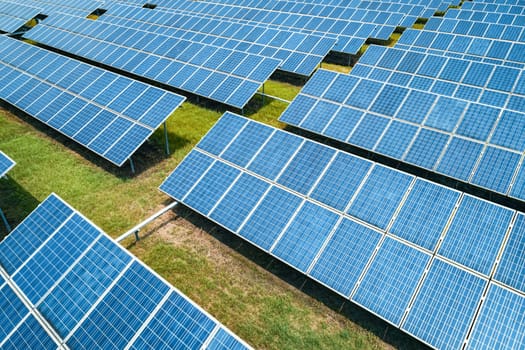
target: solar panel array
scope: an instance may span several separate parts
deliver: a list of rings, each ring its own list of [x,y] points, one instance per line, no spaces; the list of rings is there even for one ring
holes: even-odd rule
[[[82,349],[154,349],[167,348],[216,349],[248,349],[247,345],[212,317],[115,242],[107,235],[53,193],[11,233],[0,244],[0,348],[5,349],[54,349],[59,348]]]
[[[525,249],[525,215],[509,209],[410,175],[227,112],[164,182],[160,187],[162,191],[301,272],[435,348],[459,348],[465,343],[472,348],[511,348],[523,341],[525,321],[522,316],[525,299],[525,267],[523,260]]]
[[[393,48],[371,45],[348,75],[319,70],[279,119],[284,122],[371,151],[496,192],[525,201],[525,139],[523,135],[525,115],[525,48],[523,27],[519,14],[505,15],[495,12],[468,11],[468,19],[462,18],[463,8],[454,11],[451,17],[431,17],[423,30],[407,29]],[[506,10],[516,12],[510,4]],[[470,13],[481,15],[480,19]]]
[[[397,26],[410,26],[416,21],[417,17],[398,12],[357,9],[353,7],[343,8],[335,10],[326,5],[320,5],[322,9],[316,8],[312,9],[317,14],[300,13],[293,2],[279,2],[275,1],[255,2],[251,3],[249,7],[228,3],[196,2],[180,0],[182,1],[158,2],[158,6],[173,10],[207,16],[211,18],[222,19],[229,21],[236,21],[241,23],[262,25],[277,29],[283,29],[312,34],[323,37],[334,38],[338,40],[333,49],[334,51],[351,54],[356,54],[369,37],[387,41]],[[311,4],[304,4],[308,8],[316,7]],[[130,3],[141,5],[138,1],[131,1]],[[276,8],[268,8],[275,4]],[[334,14],[331,16],[327,9]]]
[[[99,22],[77,17],[63,17],[47,20],[26,33],[25,37],[61,50],[141,76],[238,108],[243,108],[261,86],[279,66],[280,60],[272,59],[223,48],[213,47],[203,44],[112,24]]]
[[[184,101],[184,97],[157,88],[107,71],[5,36],[0,36],[0,99],[13,105],[115,164],[121,166],[169,116]]]
[[[280,70],[306,76],[310,76],[319,65],[335,44],[336,39],[326,38],[284,30],[279,30],[258,26],[242,24],[223,20],[213,19],[191,14],[179,14],[158,9],[154,11],[118,3],[106,5],[107,12],[98,20],[102,22],[116,24],[131,28],[162,34],[175,38],[185,39],[190,41],[249,53],[281,60]],[[100,28],[105,28],[101,23]]]
[[[4,177],[7,173],[16,163],[8,156],[4,153],[5,152],[0,151],[0,178]]]

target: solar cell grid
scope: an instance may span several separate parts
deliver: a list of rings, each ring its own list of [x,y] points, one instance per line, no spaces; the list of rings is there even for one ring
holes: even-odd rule
[[[128,347],[135,348],[169,346],[174,348],[185,346],[201,348],[206,344],[217,343],[228,349],[246,349],[250,347],[148,268],[53,193],[9,235],[0,245],[2,251],[15,246],[28,246],[26,227],[30,227],[41,240],[33,239],[32,254],[16,256],[23,260],[22,267],[15,272],[10,268],[12,259],[9,255],[0,261],[0,276],[10,276],[9,282],[0,282],[0,317],[5,319],[0,327],[0,347],[8,349],[40,349],[57,348],[57,344],[64,344],[72,348],[100,349],[109,347],[122,349]],[[49,220],[56,222],[50,230],[45,222]],[[68,215],[56,217],[61,213]]]

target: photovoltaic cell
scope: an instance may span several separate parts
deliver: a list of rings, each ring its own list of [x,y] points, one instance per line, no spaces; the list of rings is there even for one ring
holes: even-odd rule
[[[509,209],[476,198],[468,195],[464,195],[462,200],[446,234],[438,253],[486,275],[490,275],[491,270],[512,218],[513,212]]]
[[[437,243],[452,214],[452,212],[460,196],[460,193],[424,180],[417,179],[394,223],[389,232],[393,233],[397,236],[434,252]]]
[[[523,335],[523,330],[525,327],[525,320],[523,317],[523,311],[525,308],[525,296],[511,291],[491,282],[486,299],[484,301],[467,344],[467,349],[507,349],[518,348],[522,345]]]
[[[370,256],[378,244],[380,237],[380,233],[348,219],[343,219],[336,230],[314,266],[310,274],[312,277],[329,286],[341,294],[348,297],[355,286],[359,277],[366,265]]]
[[[435,259],[417,295],[409,313],[401,328],[433,347],[444,349],[458,349],[464,341],[487,282],[476,276],[438,259]]]
[[[275,246],[271,251],[278,257],[289,263],[293,266],[304,272],[307,270],[326,239],[333,229],[338,219],[338,215],[312,203],[307,202],[300,210]]]
[[[525,217],[521,212],[517,216],[508,240],[505,245],[503,253],[495,274],[495,279],[503,283],[524,293],[525,293]]]
[[[349,208],[348,213],[355,216],[380,228],[384,229],[386,228],[399,205],[413,178],[410,176],[382,166],[375,166],[372,170],[366,181]]]
[[[358,304],[375,313],[380,315],[385,319],[394,324],[399,325],[426,267],[429,260],[430,256],[391,238],[387,237],[379,249],[352,299]]]
[[[272,187],[266,196],[262,200],[241,230],[240,229],[239,235],[259,246],[268,251],[278,237],[299,207],[302,202],[301,198],[291,193],[277,187]]]

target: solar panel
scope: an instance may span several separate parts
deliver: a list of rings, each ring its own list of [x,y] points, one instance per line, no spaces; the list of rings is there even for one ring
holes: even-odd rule
[[[262,85],[278,67],[282,61],[220,47],[212,47],[210,52],[209,45],[140,30],[107,23],[101,23],[80,17],[64,16],[55,20],[47,20],[26,33],[25,37],[39,42],[112,67],[154,80],[161,83],[238,108],[243,108]]]
[[[306,139],[227,112],[160,186],[160,190],[292,267],[435,348],[458,348],[466,339],[489,280],[494,278],[512,288],[522,288],[521,270],[523,214],[516,215],[514,211]],[[501,270],[494,274],[497,264]]]
[[[0,178],[4,177],[11,168],[16,164],[11,158],[1,151],[0,152]]]
[[[109,347],[121,349],[126,348],[141,349],[146,347],[193,348],[212,348],[219,345],[226,349],[248,349],[247,345],[180,292],[170,285],[53,193],[45,200],[8,236],[0,244],[0,317],[2,321],[0,328],[0,346],[7,349],[40,348],[57,348],[57,343],[73,348],[105,349]]]
[[[169,116],[184,101],[184,97],[160,89],[57,54],[27,43],[6,37],[0,38],[2,56],[0,60],[2,76],[1,99],[13,105],[120,167]]]
[[[483,303],[467,344],[467,349],[486,349],[505,348],[509,349],[521,347],[522,343],[522,331],[525,326],[525,322],[522,317],[525,306],[525,296],[514,292],[495,283],[491,283],[489,289],[487,296]]]
[[[187,39],[196,43],[204,43],[214,46],[234,49],[240,51],[282,60],[279,70],[310,76],[335,44],[336,39],[294,32],[232,22],[222,19],[212,19],[193,14],[174,13],[157,8],[153,14],[150,10],[117,3],[106,6],[107,11],[94,25],[104,29],[103,23],[117,24],[124,26],[163,34],[174,38]]]
[[[371,46],[349,75],[323,70],[316,72],[278,120],[367,150],[375,152],[500,193],[523,199],[523,185],[514,186],[522,153],[525,149],[525,139],[522,132],[525,118],[523,104],[511,104],[512,98],[525,98],[518,82],[525,80],[520,69],[489,64],[481,64],[489,77],[479,86],[475,87],[467,80],[471,76],[482,76],[477,69],[481,63],[426,54],[419,67],[412,73],[403,72],[405,59],[413,61],[410,50]],[[439,73],[448,67],[452,70],[450,63],[466,63],[457,66],[458,75]],[[461,87],[479,89],[480,95],[466,95]],[[428,86],[421,86],[421,78],[431,82]],[[454,86],[452,90],[440,90],[448,84]]]

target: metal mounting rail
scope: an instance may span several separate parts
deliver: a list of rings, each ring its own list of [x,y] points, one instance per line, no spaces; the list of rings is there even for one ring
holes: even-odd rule
[[[120,242],[132,235],[135,235],[135,238],[137,241],[140,240],[138,233],[139,233],[141,229],[156,219],[175,207],[175,206],[179,203],[175,201],[169,205],[159,211],[144,221],[140,223],[134,227],[117,238],[116,237],[116,242]]]

